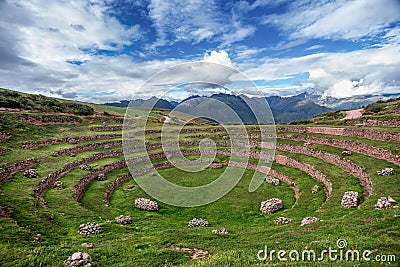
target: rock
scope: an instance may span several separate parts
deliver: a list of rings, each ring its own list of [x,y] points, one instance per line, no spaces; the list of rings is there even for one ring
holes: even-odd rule
[[[83,164],[78,167],[82,170],[89,171],[93,170],[92,169],[92,167],[91,166],[86,164]]]
[[[100,181],[105,181],[106,179],[106,178],[105,174],[101,173],[99,174],[98,174],[96,178],[95,179],[95,180]]]
[[[311,143],[309,142],[305,142],[303,146],[306,147],[311,146]]]
[[[36,170],[34,169],[29,169],[24,171],[24,176],[30,178],[37,178],[38,176],[38,174]]]
[[[313,223],[322,221],[318,218],[314,217],[307,217],[305,218],[301,221],[301,226],[302,226]]]
[[[92,266],[92,260],[89,254],[84,252],[76,252],[70,256],[64,261],[64,265],[67,266],[81,266],[88,267]]]
[[[53,184],[54,188],[61,190],[59,189],[63,189],[63,183],[61,181],[58,181],[54,182],[54,186]]]
[[[377,204],[375,206],[377,210],[379,210],[388,209],[392,207],[392,203],[394,204],[393,202],[391,203],[389,199],[394,200],[390,197],[380,197],[382,198],[378,199]]]
[[[283,208],[283,201],[277,198],[273,198],[266,201],[261,202],[260,211],[265,214],[271,214]]]
[[[73,138],[71,138],[71,140],[70,138],[68,142],[71,144],[77,144],[77,140]]]
[[[391,197],[389,196],[388,195],[387,200],[390,202],[388,203],[395,204],[398,202]]]
[[[274,219],[274,223],[277,224],[287,224],[293,221],[291,220],[293,219],[282,217],[278,217],[275,221]]]
[[[228,234],[228,231],[224,228],[222,228],[218,230],[212,230],[212,233],[221,234]]]
[[[204,219],[200,218],[196,219],[198,218],[193,218],[189,223],[188,225],[192,227],[204,227],[208,226],[208,221]]]
[[[352,152],[350,151],[342,151],[342,156],[351,156],[352,154]]]
[[[377,171],[377,174],[381,176],[389,176],[394,174],[394,169],[392,168],[384,168],[384,169]]]
[[[136,207],[143,210],[152,211],[157,211],[158,209],[158,205],[156,201],[151,201],[150,199],[142,198],[138,198],[136,199],[135,200],[135,207]]]
[[[85,235],[97,234],[101,233],[101,226],[99,224],[95,223],[87,223],[85,224],[81,224],[78,231],[78,234]]]
[[[131,224],[132,222],[132,218],[129,216],[120,215],[120,216],[115,218],[115,221],[120,224],[126,225],[127,224]]]
[[[267,182],[274,185],[279,185],[280,181],[278,179],[270,177],[271,176],[267,176],[266,178],[266,182]]]
[[[349,208],[353,208],[358,206],[359,204],[359,199],[358,192],[352,191],[347,191],[343,196],[341,201],[341,205],[344,207]]]
[[[129,190],[134,188],[135,186],[131,184],[132,185],[127,185],[126,188],[127,189]]]
[[[313,194],[318,192],[320,188],[318,187],[320,186],[316,185],[312,188],[312,192]]]
[[[77,155],[74,153],[70,153],[69,156],[71,157],[75,157]]]

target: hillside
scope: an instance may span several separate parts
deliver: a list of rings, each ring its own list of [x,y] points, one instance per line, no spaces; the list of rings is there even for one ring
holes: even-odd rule
[[[328,120],[319,125],[312,123],[299,126],[277,125],[275,129],[265,125],[246,125],[246,134],[238,134],[238,126],[211,124],[184,114],[170,114],[168,110],[137,108],[130,109],[128,113],[129,122],[122,133],[125,112],[124,108],[82,103],[74,103],[93,109],[93,115],[62,114],[50,111],[44,103],[56,100],[40,96],[40,103],[33,101],[31,110],[0,110],[0,266],[64,266],[65,260],[76,252],[88,253],[92,261],[91,266],[269,266],[376,266],[378,256],[385,256],[384,266],[397,266],[400,258],[400,246],[398,239],[400,232],[398,200],[400,202],[400,129],[392,126],[335,126]],[[148,180],[155,189],[164,185],[153,181],[160,176],[173,183],[186,187],[202,187],[218,179],[226,172],[230,182],[236,174],[244,173],[231,191],[216,201],[203,206],[179,207],[162,202],[150,196],[141,185]],[[297,260],[259,259],[266,247],[269,251],[314,250],[318,258],[323,250],[354,251],[370,251],[369,260],[331,259],[326,255],[323,259]],[[365,109],[383,122],[391,111],[396,112],[398,106],[395,100]],[[209,150],[209,138],[214,142],[215,153],[211,164],[196,171],[183,168],[201,165],[208,150],[199,149],[200,143]],[[164,144],[180,149],[182,156],[167,156]],[[248,189],[256,177],[261,177],[262,184],[251,194]],[[206,198],[218,188],[213,186],[203,195],[192,194],[192,199]],[[269,145],[276,130],[276,150],[274,155]],[[172,130],[165,140],[161,139],[163,126]],[[207,227],[188,226],[206,224],[194,218],[207,220]],[[264,128],[269,129],[267,138],[263,139],[262,133]],[[180,202],[179,195],[171,193],[171,198]],[[183,120],[190,121],[183,128],[180,124]],[[149,168],[147,158],[156,170]],[[37,96],[23,95],[31,100]],[[123,137],[129,148],[123,147]],[[63,117],[74,118],[73,123]],[[157,202],[146,202],[142,197]]]
[[[362,116],[356,119],[344,120],[346,115],[346,111],[340,110],[333,112],[329,112],[321,114],[312,119],[308,121],[301,122],[299,123],[306,123],[325,124],[327,123],[337,125],[351,125],[355,126],[359,125],[370,126],[400,126],[400,98],[394,98],[383,101],[378,101],[374,103],[368,105],[363,108],[363,112]],[[299,122],[295,122],[292,124],[298,124]]]

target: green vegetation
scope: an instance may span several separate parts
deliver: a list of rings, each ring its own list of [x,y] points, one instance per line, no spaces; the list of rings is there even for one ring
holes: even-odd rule
[[[8,148],[13,151],[0,156],[0,167],[5,168],[18,161],[34,157],[40,162],[35,168],[39,174],[39,178],[27,178],[19,171],[8,181],[0,185],[0,205],[4,211],[11,213],[11,218],[0,218],[0,266],[62,266],[65,259],[76,251],[88,252],[96,265],[109,266],[270,266],[376,266],[378,262],[329,261],[327,256],[322,262],[279,262],[276,256],[272,263],[257,260],[257,252],[267,246],[269,250],[297,250],[312,249],[320,253],[325,249],[337,249],[337,239],[347,239],[347,249],[362,251],[372,250],[371,259],[378,255],[395,255],[397,262],[387,262],[381,266],[398,266],[400,258],[400,213],[399,209],[375,210],[374,206],[380,197],[389,196],[400,202],[400,167],[391,163],[355,153],[347,158],[363,167],[372,179],[373,193],[369,199],[364,199],[361,193],[363,189],[357,179],[335,166],[313,157],[295,153],[278,152],[309,164],[326,174],[333,184],[332,197],[326,201],[322,185],[303,171],[274,163],[272,168],[293,180],[299,190],[299,199],[295,201],[294,192],[289,185],[282,182],[277,186],[264,182],[255,192],[249,193],[248,188],[254,171],[247,170],[237,186],[224,197],[208,205],[190,208],[182,208],[159,203],[159,212],[142,211],[134,207],[135,198],[144,197],[151,198],[132,180],[127,181],[115,190],[111,198],[111,206],[105,206],[105,191],[108,185],[117,178],[129,173],[127,168],[117,169],[106,174],[104,180],[92,182],[79,205],[71,196],[77,183],[90,172],[76,168],[61,178],[63,189],[49,189],[44,196],[49,209],[44,209],[34,197],[34,191],[42,179],[69,163],[102,152],[121,149],[120,146],[87,151],[71,156],[55,157],[51,156],[53,152],[72,147],[101,141],[88,141],[77,144],[63,143],[30,150],[21,149],[21,145],[28,141],[37,142],[45,140],[115,133],[119,132],[95,132],[91,130],[93,126],[118,125],[126,111],[121,108],[87,104],[81,104],[92,108],[98,116],[79,116],[78,124],[61,124],[39,125],[23,120],[23,116],[45,116],[45,114],[16,111],[0,111],[0,131],[12,134],[11,138],[0,142],[0,147]],[[227,167],[217,169],[208,168],[201,172],[186,172],[176,168],[162,169],[158,172],[171,182],[186,186],[199,186],[215,180]],[[283,199],[284,209],[270,215],[259,212],[260,202],[275,197]],[[359,208],[349,209],[341,207],[340,202],[344,192],[351,190],[358,191],[362,197]],[[399,151],[399,142],[381,142],[358,138],[335,136],[333,138],[365,143],[394,151]],[[102,228],[102,234],[85,237],[77,234],[79,224],[96,221]],[[211,253],[207,259],[191,260],[188,252],[171,250],[171,246],[203,249]],[[200,128],[202,134],[217,134],[209,130],[215,126],[200,120],[193,120],[189,128]],[[168,116],[167,111],[157,110],[151,112],[149,128],[160,129],[159,115]],[[96,161],[90,164],[95,170],[124,158],[120,156]],[[209,221],[209,227],[190,228],[187,223],[194,218],[203,218]],[[310,147],[341,156],[342,150],[331,146],[312,144]],[[122,214],[131,216],[134,223],[123,226],[115,223],[114,218]],[[316,216],[324,221],[300,227],[301,220],[308,216]],[[386,167],[394,168],[395,176],[378,176],[375,172]],[[290,218],[294,221],[286,225],[275,225],[272,221],[281,216]],[[147,111],[138,108],[130,114],[139,121]],[[211,230],[225,227],[229,233],[225,235],[212,234]],[[189,133],[179,135],[182,141],[199,140],[203,138],[191,138]],[[159,142],[155,133],[148,136],[150,144]],[[304,143],[278,139],[278,142],[300,145]],[[341,116],[340,112],[322,116],[337,119]],[[226,162],[229,157],[218,156],[215,162]],[[82,247],[81,243],[96,243],[94,248]],[[317,184],[322,189],[314,194],[310,191]],[[145,179],[151,179],[153,172],[141,175]],[[35,240],[36,234],[41,234],[41,241]],[[154,148],[150,153],[162,151]],[[133,189],[127,189],[127,185],[134,185]],[[164,158],[153,162],[165,162]],[[317,136],[327,136],[318,134],[309,134]],[[221,137],[212,139],[220,141]]]
[[[16,109],[33,111],[46,112],[52,112],[69,113],[79,115],[90,115],[94,114],[93,108],[88,105],[72,101],[62,100],[48,97],[41,95],[37,95],[27,94],[0,88],[0,108]]]

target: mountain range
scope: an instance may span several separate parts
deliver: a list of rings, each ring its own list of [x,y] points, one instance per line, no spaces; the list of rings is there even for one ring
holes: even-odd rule
[[[339,110],[347,110],[356,109],[362,107],[380,100],[386,100],[392,98],[399,97],[399,95],[365,96],[357,96],[340,99],[329,97],[323,98],[319,95],[307,92],[297,95],[289,97],[270,96],[263,98],[250,98],[243,95],[238,96],[221,93],[212,95],[207,97],[203,96],[192,96],[181,101],[170,101],[163,99],[159,99],[154,96],[147,100],[141,99],[131,100],[133,101],[123,100],[119,102],[106,103],[106,105],[121,107],[133,106],[138,107],[153,107],[172,110],[173,109],[193,115],[206,114],[211,111],[214,114],[220,114],[222,122],[231,122],[232,118],[227,118],[226,113],[215,101],[223,102],[235,111],[243,122],[250,123],[259,122],[260,118],[256,119],[245,102],[250,103],[251,106],[260,104],[264,99],[268,103],[274,117],[275,123],[286,123],[301,120],[305,120],[310,119],[322,113]],[[265,123],[271,122],[267,114],[261,120]]]

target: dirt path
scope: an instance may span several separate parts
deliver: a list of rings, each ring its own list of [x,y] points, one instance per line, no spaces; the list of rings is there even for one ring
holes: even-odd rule
[[[364,112],[364,109],[359,109],[355,110],[345,111],[346,115],[346,117],[342,119],[344,120],[353,119],[354,119],[358,118],[362,116]]]

